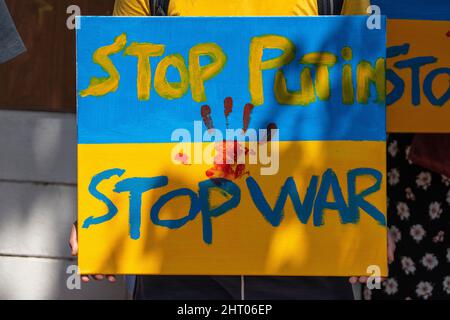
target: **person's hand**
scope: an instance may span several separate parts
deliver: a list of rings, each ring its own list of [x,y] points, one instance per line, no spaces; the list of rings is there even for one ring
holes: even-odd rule
[[[394,256],[396,248],[395,242],[392,237],[388,229],[387,236],[387,246],[388,262],[389,264],[393,262],[394,260]],[[354,276],[349,278],[349,282],[352,284],[361,283],[365,283],[367,282],[369,277],[368,276],[364,276],[358,277]],[[385,277],[380,280],[385,281]]]
[[[77,228],[77,222],[75,222],[72,226],[70,235],[69,244],[69,245],[71,249],[71,255],[73,256],[77,256],[78,254],[78,249]],[[86,283],[90,281],[90,277],[95,280],[100,281],[104,279],[106,276],[106,279],[110,282],[116,282],[116,280],[115,276],[111,275],[102,275],[96,274],[98,275],[87,276],[89,275],[83,275],[81,276],[81,280]]]

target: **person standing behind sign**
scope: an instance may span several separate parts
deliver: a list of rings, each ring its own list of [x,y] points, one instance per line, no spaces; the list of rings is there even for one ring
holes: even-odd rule
[[[284,16],[314,16],[319,15],[319,6],[328,7],[329,14],[340,15],[366,15],[368,6],[370,6],[370,0],[261,0],[229,0],[225,1],[217,0],[162,0],[158,1],[146,0],[116,0],[113,15],[118,16],[144,16],[157,15],[180,16]],[[152,7],[154,5],[156,13],[152,13]],[[167,12],[160,12],[161,9]]]
[[[346,278],[332,277],[293,277],[241,276],[137,276],[135,294],[135,299],[197,299],[201,300],[216,299],[332,299],[348,300],[353,299],[352,287]],[[366,14],[370,0],[279,0],[186,0],[157,1],[139,0],[115,0],[114,15],[119,16],[147,16],[152,15],[152,7],[156,15],[185,16],[314,16],[319,14],[319,8],[331,14],[339,15]],[[72,254],[77,255],[76,228],[72,227],[71,240]],[[353,277],[350,282],[365,281],[365,276],[360,279]],[[101,280],[103,276],[95,274],[94,279]],[[389,260],[393,258],[393,251],[389,250]],[[114,277],[107,275],[108,279],[114,281]],[[88,277],[84,275],[83,280],[88,281]]]

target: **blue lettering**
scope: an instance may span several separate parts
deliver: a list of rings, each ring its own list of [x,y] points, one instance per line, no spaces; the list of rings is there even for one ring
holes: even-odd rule
[[[424,81],[424,92],[431,104],[441,107],[442,106],[449,100],[450,96],[450,85],[448,88],[446,92],[440,98],[436,98],[433,93],[432,86],[433,86],[433,82],[436,77],[437,76],[441,74],[446,74],[450,76],[450,68],[439,68],[435,70],[434,70],[428,74]],[[448,77],[447,79],[447,84],[448,82]]]
[[[314,213],[313,220],[315,226],[319,226],[323,225],[323,219],[324,209],[335,210],[339,212],[341,219],[342,223],[354,223],[358,222],[348,209],[343,196],[341,188],[339,184],[338,179],[336,175],[333,170],[329,169],[323,174],[322,179],[316,199],[314,207]],[[334,202],[328,202],[327,199],[330,190],[331,190],[334,198]]]
[[[217,178],[215,179],[210,179],[199,183],[199,193],[203,223],[203,239],[205,243],[210,244],[212,243],[212,217],[217,217],[238,206],[241,198],[241,192],[239,187],[234,183],[226,179]],[[213,208],[211,207],[210,200],[210,191],[214,189],[219,189],[224,194],[231,195],[231,198],[222,204]]]
[[[357,222],[359,219],[359,208],[365,211],[381,225],[386,226],[386,219],[384,215],[374,206],[365,200],[364,198],[380,190],[381,186],[382,178],[382,173],[377,170],[370,168],[357,168],[349,171],[347,175],[348,183],[348,195],[349,209],[352,217],[356,218]],[[376,180],[375,184],[359,193],[358,195],[356,192],[356,181],[357,177],[363,176],[367,176],[367,175],[375,178]]]
[[[142,194],[147,191],[165,186],[168,184],[168,178],[164,176],[158,176],[160,177],[146,178],[132,178],[126,179],[116,184],[114,191],[118,193],[125,192],[129,192],[130,194],[129,220],[130,230],[130,235],[132,239],[136,240],[140,238],[141,214],[141,210]]]
[[[97,186],[104,180],[107,180],[114,176],[122,176],[125,171],[124,169],[110,169],[97,174],[92,179],[89,185],[88,189],[91,195],[92,195],[97,199],[103,202],[107,206],[108,210],[107,214],[99,217],[95,217],[91,216],[85,219],[83,223],[82,228],[88,228],[92,225],[99,224],[106,222],[112,219],[118,212],[117,208],[109,198],[97,190]]]
[[[318,180],[318,176],[312,176],[309,186],[307,189],[303,205],[301,202],[295,182],[293,177],[288,177],[281,190],[275,205],[274,209],[271,208],[266,199],[261,189],[253,177],[247,178],[246,183],[254,203],[258,209],[263,215],[266,220],[273,226],[279,226],[283,218],[283,210],[288,196],[290,197],[297,215],[300,221],[305,224],[307,223],[311,214],[317,188]]]
[[[162,196],[154,205],[151,210],[151,215],[150,213],[151,221],[156,225],[166,227],[170,229],[177,229],[183,226],[190,221],[195,219],[201,208],[200,206],[200,202],[195,192],[186,188],[175,190]],[[180,196],[186,196],[190,198],[191,203],[189,212],[187,216],[180,219],[170,220],[163,220],[159,218],[159,214],[162,207],[171,200]]]
[[[436,63],[437,58],[430,56],[426,57],[419,57],[401,61],[394,64],[394,66],[400,69],[411,68],[411,85],[412,93],[411,91],[413,105],[418,106],[420,103],[421,98],[420,79],[420,68],[428,64]]]

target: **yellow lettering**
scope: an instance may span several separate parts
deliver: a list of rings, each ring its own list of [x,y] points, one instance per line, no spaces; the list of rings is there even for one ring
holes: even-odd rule
[[[156,92],[162,97],[170,100],[180,98],[185,95],[189,87],[189,74],[185,62],[183,58],[180,54],[174,54],[168,56],[161,60],[156,69],[155,74],[154,84]],[[180,76],[180,82],[169,82],[167,79],[167,71],[170,66],[176,68]]]
[[[135,56],[138,58],[137,73],[137,94],[139,100],[147,100],[150,98],[151,78],[151,74],[150,57],[160,56],[164,53],[165,47],[164,45],[155,44],[147,43],[139,43],[133,42],[125,51],[125,55]]]
[[[329,68],[336,64],[337,58],[334,54],[326,52],[318,52],[316,53],[311,53],[304,55],[301,61],[302,64],[307,64],[316,66],[316,74],[315,81],[316,93],[320,100],[328,100],[330,96],[330,85]]]
[[[358,103],[367,104],[370,96],[370,84],[375,83],[377,94],[376,102],[381,103],[385,101],[385,95],[386,91],[385,86],[385,58],[380,58],[376,61],[375,68],[367,61],[362,61],[358,64],[357,69],[357,99]]]
[[[93,61],[97,64],[101,66],[104,71],[108,73],[109,77],[105,78],[101,78],[93,77],[88,88],[80,92],[80,97],[93,96],[101,96],[105,95],[110,92],[115,92],[119,85],[120,76],[117,70],[109,57],[110,55],[115,54],[123,50],[126,44],[127,40],[126,34],[122,34],[115,38],[114,43],[110,45],[102,47],[96,50],[93,56]]]
[[[314,92],[314,90],[311,73],[311,68],[305,67],[300,76],[301,80],[301,89],[296,92],[290,92],[287,88],[286,80],[283,71],[279,70],[276,75],[275,82],[275,95],[277,100],[279,104],[294,105],[300,105],[305,106],[315,101],[316,99]]]
[[[202,44],[199,44],[191,48],[189,52],[189,68],[190,82],[193,100],[197,102],[202,102],[206,101],[206,95],[204,86],[204,82],[219,74],[225,64],[227,59],[221,48],[216,43],[206,43]],[[200,56],[209,56],[212,61],[208,65],[202,66],[200,64]]]
[[[251,42],[250,46],[249,67],[249,87],[252,103],[255,106],[264,104],[264,97],[263,86],[262,71],[270,69],[279,68],[291,62],[295,56],[295,45],[288,39],[284,37],[276,35],[266,35],[264,36],[254,37]],[[282,51],[281,55],[275,58],[269,60],[263,61],[263,55],[264,49],[278,49]]]
[[[343,104],[349,105],[354,104],[354,88],[353,83],[352,68],[351,64],[344,64],[342,72],[342,100]],[[341,51],[342,58],[346,61],[352,60],[352,49],[349,47],[344,47]]]

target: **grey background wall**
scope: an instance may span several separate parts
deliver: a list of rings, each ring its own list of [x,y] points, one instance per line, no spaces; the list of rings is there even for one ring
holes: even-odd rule
[[[99,283],[81,284],[81,290],[69,290],[65,284],[70,274],[66,274],[67,267],[76,264],[76,260],[69,256],[68,239],[71,226],[76,217],[76,159],[75,80],[75,30],[68,28],[66,22],[74,12],[67,14],[68,6],[77,5],[82,15],[112,15],[114,0],[91,1],[87,0],[5,0],[27,51],[12,60],[0,65],[0,110],[0,142],[0,299],[123,299],[125,295],[124,284],[121,278],[117,284]],[[60,112],[74,112],[66,115]]]
[[[68,266],[76,264],[76,260],[70,256],[68,241],[71,224],[76,218],[76,119],[74,114],[20,111],[0,111],[0,274],[0,299],[124,299],[126,295],[123,278],[115,284],[103,282],[81,284],[81,290],[68,290],[66,283],[69,276],[66,272]]]

